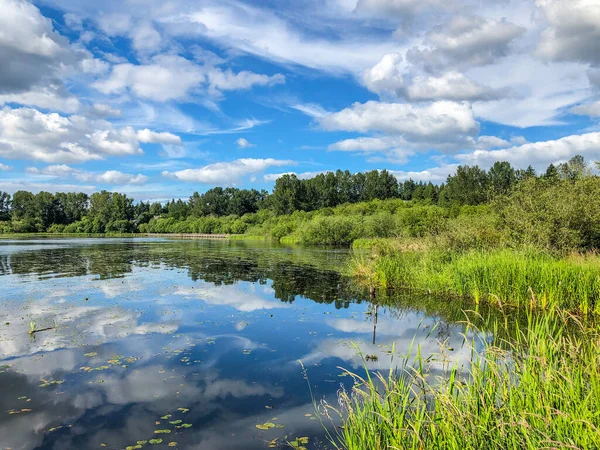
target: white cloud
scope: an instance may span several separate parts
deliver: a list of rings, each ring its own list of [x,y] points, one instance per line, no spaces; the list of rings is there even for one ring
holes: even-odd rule
[[[196,169],[187,169],[175,172],[163,172],[163,176],[171,177],[182,181],[193,182],[197,182],[207,184],[219,184],[232,185],[238,183],[244,176],[262,172],[270,167],[293,165],[297,162],[288,160],[279,160],[271,158],[263,159],[244,158],[229,162],[221,162],[212,164]]]
[[[229,70],[223,70],[212,68],[207,74],[211,91],[245,90],[255,86],[271,86],[285,83],[285,78],[282,74],[278,74],[271,76],[246,71],[242,71],[236,74]]]
[[[290,105],[290,107],[310,117],[317,118],[322,118],[326,116],[330,113],[321,106],[317,104],[311,103],[306,104],[296,104]]]
[[[433,29],[427,36],[425,40],[426,48],[412,48],[407,54],[408,59],[415,64],[422,65],[426,70],[435,71],[442,68],[463,68],[490,64],[510,53],[510,44],[525,32],[525,28],[514,24],[504,19],[499,20],[473,15],[456,14],[450,21]]]
[[[404,78],[407,67],[401,54],[397,53],[389,53],[384,55],[378,63],[371,68],[363,72],[363,81],[366,87],[372,91],[378,93],[393,93],[397,95],[405,90],[405,83]]]
[[[147,176],[141,174],[135,175],[126,174],[118,171],[110,170],[95,176],[94,179],[97,183],[106,184],[123,185],[128,184],[137,185],[141,185],[145,184],[148,180]]]
[[[537,54],[548,60],[561,61],[576,61],[600,66],[600,47],[598,43],[600,39],[600,3],[596,0],[536,0],[536,4],[542,11],[548,22],[548,26],[543,33],[537,49]]]
[[[454,142],[463,142],[478,132],[479,126],[469,105],[465,103],[442,101],[426,105],[414,105],[402,103],[385,103],[372,101],[363,104],[357,103],[339,112],[330,114],[320,119],[319,122],[324,129],[360,132],[383,132],[402,136],[408,142],[423,144],[450,144]]]
[[[382,54],[387,53],[397,46],[391,39],[385,40],[378,37],[358,36],[346,36],[346,39],[334,40],[306,35],[298,28],[268,10],[235,1],[223,2],[213,2],[207,1],[199,8],[184,8],[194,10],[161,18],[162,25],[170,30],[171,34],[199,35],[217,42],[221,45],[282,63],[293,64],[335,72],[347,71],[357,72],[373,65]]]
[[[26,172],[31,174],[63,179],[67,177],[73,177],[78,180],[86,182],[93,182],[101,184],[124,185],[143,185],[148,181],[148,177],[141,174],[133,175],[111,170],[101,173],[94,173],[76,169],[66,165],[51,165],[40,169],[33,167],[26,168]]]
[[[22,105],[33,106],[45,109],[50,109],[63,112],[72,113],[76,112],[80,109],[80,104],[79,100],[68,92],[62,83],[50,84],[46,86],[38,86],[32,87],[29,91],[14,93],[0,94],[0,105],[11,103],[17,103]]]
[[[114,65],[109,77],[93,84],[96,89],[106,94],[118,94],[129,91],[138,97],[161,102],[184,98],[194,88],[198,87],[205,79],[205,75],[201,67],[182,57],[174,55],[161,55],[153,57],[150,64],[143,65],[136,65],[128,63]]]
[[[445,182],[448,176],[456,171],[458,165],[455,164],[445,165],[446,166],[432,168],[421,171],[390,171],[393,175],[401,181],[412,179],[416,181],[432,182],[437,184],[440,183]]]
[[[43,16],[37,8],[29,2],[21,0],[0,0],[0,59],[3,63],[0,73],[0,103],[14,102],[46,108],[53,106],[57,109],[72,112],[78,108],[78,101],[67,92],[60,77],[67,67],[76,65],[84,56],[85,52],[71,48],[68,40],[53,29],[51,20]]]
[[[105,104],[95,103],[90,110],[91,115],[100,118],[116,117],[121,115],[121,110],[113,108],[109,105]]]
[[[255,145],[250,143],[247,139],[243,138],[239,138],[236,142],[237,146],[242,149],[253,147],[255,147]]]
[[[348,139],[331,144],[328,148],[331,151],[357,152],[358,151],[368,153],[373,152],[377,152],[390,149],[391,148],[406,144],[406,142],[399,138],[393,137],[359,137],[361,138]]]
[[[0,163],[0,171],[7,171],[12,169],[12,167],[4,164]]]
[[[433,9],[440,10],[447,9],[451,3],[447,0],[358,0],[355,8],[355,12],[367,15],[373,15],[382,18],[389,18],[390,15],[404,19],[409,18],[416,14]]]
[[[245,90],[255,86],[270,86],[285,82],[285,77],[280,74],[269,76],[246,71],[242,71],[236,74],[229,70],[224,71],[213,66],[201,66],[183,57],[176,55],[155,55],[148,64],[140,65],[125,63],[115,65],[108,77],[93,84],[96,89],[106,94],[117,94],[129,92],[140,98],[163,102],[173,100],[181,100],[191,95],[199,94],[203,88],[207,88],[211,95],[220,95],[220,91],[239,90]]]
[[[155,53],[161,48],[162,38],[159,32],[153,27],[151,23],[146,22],[132,28],[129,33],[132,40],[132,46],[139,52],[148,52]]]
[[[408,99],[412,101],[441,100],[452,100],[456,101],[465,100],[475,101],[480,100],[489,100],[497,97],[499,93],[486,86],[477,83],[469,79],[460,72],[451,71],[439,76],[430,76],[416,75],[411,78],[410,68],[404,61],[402,55],[395,53],[383,55],[380,62],[362,73],[363,82],[368,89],[379,94]]]
[[[327,173],[332,171],[314,171],[310,172],[304,172],[302,173],[290,172],[271,174],[267,174],[263,176],[264,181],[273,182],[285,175],[295,175],[299,179],[304,180],[316,177],[318,175]]]
[[[465,164],[489,167],[496,161],[507,161],[517,167],[526,167],[530,165],[538,169],[544,169],[551,163],[555,164],[566,161],[575,155],[580,154],[589,159],[596,159],[600,157],[600,132],[588,133],[589,134],[567,136],[556,140],[536,142],[499,150],[478,150],[471,153],[456,155],[456,159]]]
[[[477,144],[482,148],[488,149],[495,148],[499,148],[510,147],[511,143],[503,139],[493,136],[480,136],[477,140]]]
[[[180,137],[168,132],[158,132],[152,131],[148,129],[137,130],[137,138],[140,142],[147,143],[157,143],[171,145],[181,145],[182,142]]]
[[[55,165],[47,166],[41,169],[34,167],[30,167],[26,169],[26,172],[31,174],[38,175],[43,175],[53,177],[67,177],[79,172],[78,170],[71,167],[67,165],[61,164],[63,165]]]
[[[574,114],[600,117],[600,101],[597,102],[586,104],[579,105],[570,109],[570,112]]]
[[[459,72],[448,72],[439,77],[430,77],[418,76],[413,79],[411,84],[406,89],[406,96],[411,100],[456,100],[454,101],[466,100],[473,101],[490,100],[498,97],[499,93],[486,86],[477,83],[469,79]]]
[[[547,126],[563,123],[557,117],[564,108],[585,101],[589,95],[589,82],[586,72],[578,63],[548,63],[534,60],[528,55],[512,55],[491,66],[475,68],[468,71],[467,75],[476,82],[483,83],[496,90],[510,89],[512,95],[508,98],[474,103],[473,108],[477,117],[489,121],[518,127]]]
[[[104,159],[107,156],[139,155],[143,153],[138,142],[175,142],[177,137],[168,133],[154,133],[147,130],[137,132],[131,127],[116,129],[107,121],[90,119],[80,116],[62,116],[56,113],[45,114],[37,110],[29,108],[13,109],[6,107],[0,111],[0,156],[11,159],[24,159],[41,161],[51,163],[70,163]]]

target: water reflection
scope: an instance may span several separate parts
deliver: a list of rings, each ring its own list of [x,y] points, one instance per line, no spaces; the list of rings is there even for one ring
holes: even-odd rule
[[[367,364],[374,369],[389,369],[392,347],[404,354],[414,338],[424,354],[437,353],[442,342],[453,349],[451,359],[467,363],[468,351],[461,345],[464,317],[455,304],[411,297],[393,299],[401,308],[379,306],[364,301],[367,296],[334,271],[345,263],[347,252],[339,251],[306,250],[245,243],[149,240],[48,240],[26,241],[0,241],[0,315],[0,448],[23,449],[123,449],[140,441],[162,440],[151,448],[210,449],[265,449],[270,440],[310,436],[309,448],[325,448],[321,426],[312,416],[312,403],[298,360],[304,361],[316,396],[333,398],[342,383],[349,383],[338,367],[359,368],[362,362],[353,343],[365,354],[378,356]],[[56,323],[58,329],[35,334],[34,341],[27,333],[32,320],[38,329]],[[255,426],[269,421],[284,427],[262,431]]]

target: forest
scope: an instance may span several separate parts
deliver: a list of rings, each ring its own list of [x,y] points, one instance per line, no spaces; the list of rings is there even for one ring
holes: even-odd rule
[[[391,172],[385,170],[354,174],[341,170],[318,175],[310,179],[300,179],[294,175],[285,175],[278,179],[271,193],[263,190],[214,187],[201,194],[194,192],[187,201],[174,199],[165,203],[136,202],[124,194],[104,191],[88,195],[84,193],[15,192],[12,196],[0,191],[0,233],[85,233],[89,234],[155,232],[193,232],[197,233],[258,234],[260,226],[267,235],[279,239],[292,233],[298,220],[281,218],[287,215],[300,214],[296,219],[313,218],[302,214],[321,210],[322,215],[334,215],[332,208],[343,207],[348,214],[360,213],[347,206],[368,202],[394,200],[397,207],[412,206],[435,206],[456,212],[456,208],[486,204],[508,194],[528,180],[548,181],[575,180],[591,175],[583,156],[576,156],[569,161],[558,166],[550,165],[543,174],[538,175],[533,168],[516,169],[506,162],[497,162],[487,171],[475,166],[461,166],[440,185],[410,180],[399,182]],[[358,233],[356,237],[387,237],[397,231],[380,229],[366,233]],[[347,239],[312,242],[307,243],[349,244]],[[378,210],[377,204],[368,208]]]

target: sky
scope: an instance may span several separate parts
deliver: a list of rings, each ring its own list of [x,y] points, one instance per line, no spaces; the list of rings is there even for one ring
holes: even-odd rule
[[[581,153],[589,162],[600,158],[600,0],[203,0],[0,0],[0,189],[12,193],[18,190],[59,192],[111,190],[125,193],[137,200],[164,201],[221,186],[270,190],[279,175],[292,172],[303,178],[338,169],[356,172],[387,168],[401,180],[409,178],[440,183],[462,163],[488,168],[497,160],[540,170]]]

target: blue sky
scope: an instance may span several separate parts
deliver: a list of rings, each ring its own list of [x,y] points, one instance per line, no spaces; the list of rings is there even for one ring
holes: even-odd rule
[[[532,165],[539,170],[582,153],[590,162],[600,156],[600,0],[307,0],[303,1],[171,0],[46,0],[42,1],[0,0],[0,151],[0,190],[73,191],[118,190],[143,201],[185,197],[216,185],[270,189],[278,175],[292,172],[304,177],[339,168],[357,171],[389,169],[399,178],[441,182],[460,164],[477,164],[487,169],[495,160],[506,160],[518,167]]]

